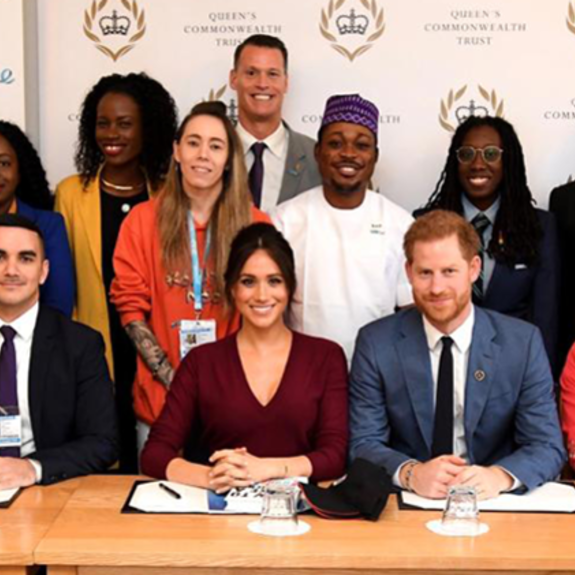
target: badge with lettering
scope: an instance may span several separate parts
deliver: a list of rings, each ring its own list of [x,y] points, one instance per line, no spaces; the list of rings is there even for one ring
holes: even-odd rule
[[[180,358],[183,359],[191,349],[200,345],[216,341],[216,320],[182,320],[180,323]]]
[[[0,409],[0,448],[9,447],[20,447],[22,444],[22,428],[21,415],[20,415],[18,406],[2,406]]]

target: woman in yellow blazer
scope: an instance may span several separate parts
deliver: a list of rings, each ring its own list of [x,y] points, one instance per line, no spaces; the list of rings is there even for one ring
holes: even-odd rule
[[[113,75],[100,78],[83,102],[79,128],[79,139],[75,162],[79,173],[65,179],[57,186],[55,207],[64,217],[75,267],[77,289],[75,318],[97,330],[103,335],[106,345],[106,356],[116,389],[120,444],[120,472],[137,473],[138,468],[132,388],[136,367],[135,349],[121,326],[115,307],[109,303],[108,293],[113,276],[112,256],[122,221],[135,205],[148,199],[161,185],[170,160],[177,121],[177,114],[173,99],[160,83],[144,74]]]

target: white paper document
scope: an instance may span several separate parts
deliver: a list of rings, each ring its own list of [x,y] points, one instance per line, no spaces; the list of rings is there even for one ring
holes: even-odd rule
[[[6,503],[10,501],[18,492],[20,488],[12,488],[14,489],[10,489],[0,490],[0,504]]]
[[[521,495],[509,494],[502,494],[497,497],[478,503],[480,511],[510,511],[533,512],[554,512],[571,513],[575,512],[575,490],[572,486],[553,482],[549,482],[531,491]],[[422,509],[443,510],[445,506],[445,499],[428,499],[409,492],[402,492],[401,496],[404,503]]]
[[[264,484],[259,484],[249,487],[232,489],[224,495],[219,495],[212,491],[164,480],[144,483],[137,486],[129,502],[129,506],[138,510],[151,513],[165,513],[260,514],[263,500]],[[300,482],[307,482],[306,478],[297,477],[280,480],[289,484],[296,484]]]

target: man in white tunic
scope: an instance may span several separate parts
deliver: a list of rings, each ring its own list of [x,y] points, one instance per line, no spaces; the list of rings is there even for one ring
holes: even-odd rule
[[[404,235],[413,220],[407,212],[380,194],[368,189],[378,155],[378,134],[379,112],[375,105],[357,95],[341,95],[328,98],[314,154],[322,177],[322,184],[279,206],[272,214],[275,225],[280,229],[294,250],[298,283],[290,323],[295,330],[333,340],[342,345],[350,362],[357,332],[364,324],[393,313],[398,308],[413,303],[410,285],[406,276],[402,244]]]

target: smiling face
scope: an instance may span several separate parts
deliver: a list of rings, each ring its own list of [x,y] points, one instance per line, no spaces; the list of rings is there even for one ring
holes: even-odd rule
[[[501,158],[495,162],[485,162],[481,153],[476,151],[475,157],[471,163],[458,163],[458,172],[460,184],[469,200],[479,209],[483,211],[489,208],[499,195],[499,188],[503,178],[503,163]],[[468,146],[481,149],[489,146],[495,146],[502,149],[502,140],[497,130],[490,126],[479,126],[470,130],[464,138],[461,147]]]
[[[282,52],[278,49],[248,45],[242,51],[236,68],[230,72],[230,86],[237,91],[238,98],[239,116],[242,125],[259,122],[267,122],[279,125],[281,118],[283,100],[288,88],[288,79]]]
[[[143,142],[143,135],[140,108],[134,99],[126,94],[110,92],[102,97],[98,103],[95,132],[96,142],[104,156],[106,164],[116,167],[122,167],[139,163],[139,158],[142,152]]]
[[[261,329],[267,329],[283,323],[283,315],[289,300],[289,293],[283,276],[277,264],[265,250],[261,249],[254,252],[247,260],[241,272],[238,280],[231,290],[235,307],[242,316],[244,326],[248,325]]]
[[[18,159],[15,151],[7,139],[0,135],[0,214],[7,213],[13,201],[20,180]]]
[[[182,175],[182,185],[185,193],[191,198],[198,193],[221,193],[223,186],[223,177],[230,151],[228,137],[223,122],[218,118],[207,115],[199,115],[191,118],[187,123],[183,131],[181,139],[174,143],[174,157],[180,166]]]
[[[40,285],[44,283],[48,274],[48,261],[44,258],[41,240],[35,232],[22,228],[1,226],[0,231],[0,317],[6,321],[11,321],[19,317],[28,310],[38,301]]]
[[[330,195],[349,195],[359,192],[363,194],[367,188],[370,179],[373,174],[377,157],[377,151],[375,137],[369,129],[364,126],[342,122],[331,124],[325,127],[320,141],[316,146],[315,155],[322,178],[324,190],[328,199]]]
[[[462,254],[457,236],[454,234],[444,239],[428,241],[418,241],[413,245],[412,262],[405,265],[416,305],[422,314],[440,331],[447,334],[451,333],[460,326],[469,314],[471,307],[472,284],[478,277],[481,266],[480,258],[476,255],[468,261]]]

